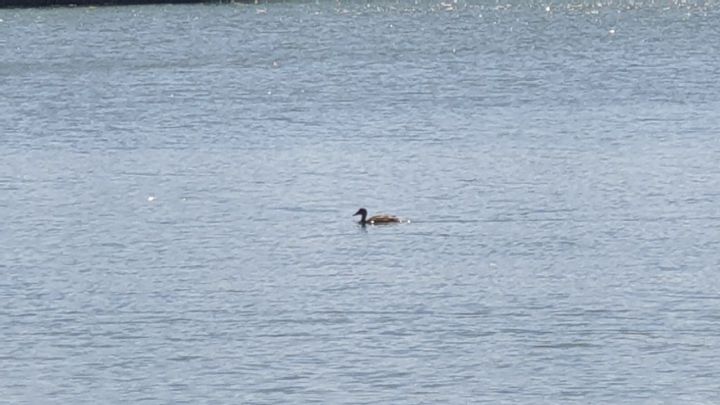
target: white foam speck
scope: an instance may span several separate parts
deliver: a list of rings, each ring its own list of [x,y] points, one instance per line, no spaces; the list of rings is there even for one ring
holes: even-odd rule
[[[149,202],[153,202],[156,198],[155,196],[151,195],[147,197],[147,201]]]

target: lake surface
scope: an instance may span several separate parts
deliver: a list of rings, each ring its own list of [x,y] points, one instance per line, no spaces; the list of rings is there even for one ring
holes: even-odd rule
[[[244,5],[155,6],[0,10],[0,403],[96,403],[398,404],[719,403],[720,399],[720,6],[716,1],[490,2],[321,1]],[[389,227],[359,227],[351,216],[358,208],[401,216],[411,222]]]

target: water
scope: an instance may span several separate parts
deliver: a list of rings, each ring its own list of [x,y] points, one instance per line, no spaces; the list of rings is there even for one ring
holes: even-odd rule
[[[714,2],[470,3],[380,1],[0,10],[0,300],[0,402],[5,403],[601,403],[718,403],[720,399],[720,137],[720,5]],[[361,205],[373,213],[393,213],[413,221],[399,226],[359,228],[350,217]]]

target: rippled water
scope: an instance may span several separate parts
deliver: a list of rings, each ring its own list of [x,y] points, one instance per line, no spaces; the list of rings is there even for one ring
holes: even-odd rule
[[[0,10],[0,394],[4,403],[715,403],[720,402],[720,80],[720,5],[714,2],[563,2],[457,3],[382,1]],[[361,206],[412,220],[408,225],[360,228],[350,216]]]

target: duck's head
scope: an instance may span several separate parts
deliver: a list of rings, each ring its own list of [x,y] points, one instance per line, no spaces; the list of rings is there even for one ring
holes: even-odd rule
[[[365,217],[367,214],[367,210],[365,208],[361,208],[352,216],[362,215],[360,216]]]

